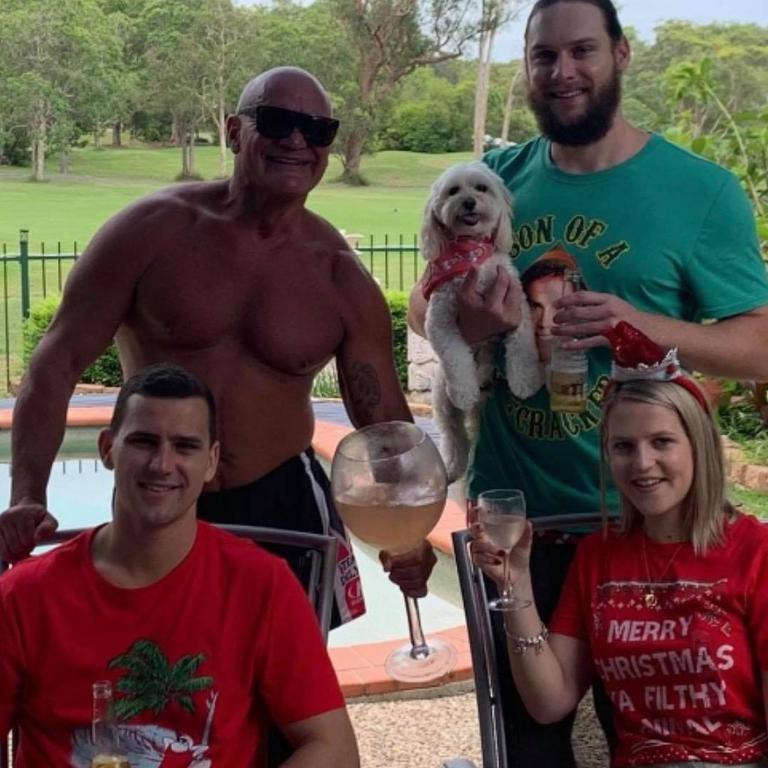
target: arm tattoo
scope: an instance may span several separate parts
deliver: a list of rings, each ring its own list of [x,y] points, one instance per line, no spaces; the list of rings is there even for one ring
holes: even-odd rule
[[[359,362],[352,362],[347,369],[347,387],[350,406],[355,418],[365,423],[369,423],[373,416],[374,411],[381,401],[381,387],[375,369],[371,364]]]

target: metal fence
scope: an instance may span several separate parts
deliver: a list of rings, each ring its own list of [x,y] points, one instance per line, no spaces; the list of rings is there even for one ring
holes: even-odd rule
[[[24,228],[20,231],[18,253],[9,253],[6,243],[2,245],[2,293],[3,329],[0,353],[0,386],[4,383],[6,392],[12,391],[14,382],[23,371],[23,324],[35,303],[50,296],[57,296],[61,294],[67,274],[80,254],[76,241],[68,251],[59,241],[54,248],[46,248],[45,243],[41,243],[36,253],[31,253],[29,231]],[[406,237],[402,235],[395,237],[385,236],[383,243],[374,244],[372,236],[366,239],[356,235],[346,235],[347,240],[357,253],[363,264],[376,279],[382,288],[406,291],[412,287],[422,270],[417,236]]]

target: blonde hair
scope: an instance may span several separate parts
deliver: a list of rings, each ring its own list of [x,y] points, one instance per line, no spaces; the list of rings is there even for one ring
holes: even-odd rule
[[[735,514],[735,509],[726,497],[726,477],[723,448],[720,435],[711,412],[703,409],[691,393],[678,384],[668,381],[634,380],[615,384],[609,388],[603,403],[603,417],[601,427],[601,490],[603,514],[606,515],[605,478],[610,471],[607,451],[608,427],[611,411],[621,402],[639,402],[668,408],[676,414],[689,440],[693,457],[693,478],[690,490],[683,502],[683,530],[687,540],[691,541],[696,554],[705,554],[708,547],[721,543],[725,518]],[[626,533],[642,521],[641,514],[622,493],[620,500],[619,530]]]

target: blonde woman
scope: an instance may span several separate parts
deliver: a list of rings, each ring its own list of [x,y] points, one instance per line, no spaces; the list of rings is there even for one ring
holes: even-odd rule
[[[741,514],[726,500],[721,439],[701,390],[679,367],[674,349],[666,354],[623,322],[611,334],[617,362],[604,404],[602,432],[603,457],[622,496],[619,520],[582,540],[549,629],[540,620],[535,606],[504,614],[512,674],[530,715],[542,723],[555,722],[575,707],[597,674],[611,697],[618,740],[611,766],[705,767],[725,765],[768,766],[765,699],[768,671],[768,529],[752,516]],[[512,553],[516,596],[533,600],[528,563],[531,539],[531,524]],[[498,584],[502,579],[501,558],[479,530],[472,548],[476,563]]]

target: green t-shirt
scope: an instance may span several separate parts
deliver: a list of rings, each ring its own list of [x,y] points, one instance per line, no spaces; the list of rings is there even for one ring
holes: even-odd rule
[[[567,174],[552,165],[548,141],[540,137],[521,145],[488,153],[486,161],[505,181],[515,199],[516,242],[511,257],[520,273],[552,249],[566,251],[578,264],[587,289],[617,295],[640,310],[690,321],[725,318],[768,304],[768,278],[759,252],[753,212],[737,180],[730,172],[653,134],[643,149],[624,163],[592,174]],[[599,449],[600,401],[610,368],[610,350],[603,348],[589,352],[589,397],[587,409],[583,414],[552,413],[546,387],[525,401],[513,396],[498,372],[496,385],[483,410],[478,441],[470,464],[469,495],[474,498],[481,490],[497,487],[523,488],[532,515],[596,512],[600,508]],[[616,504],[611,492],[608,503]]]

